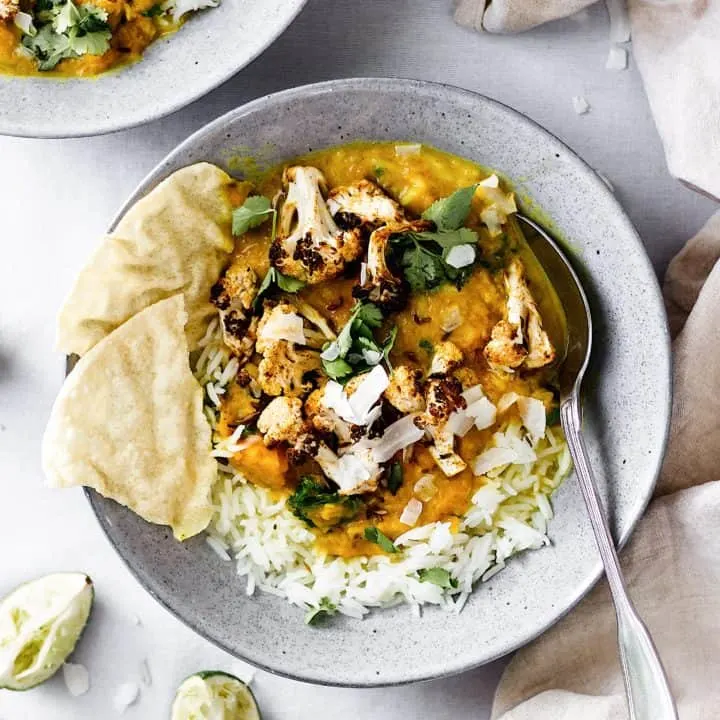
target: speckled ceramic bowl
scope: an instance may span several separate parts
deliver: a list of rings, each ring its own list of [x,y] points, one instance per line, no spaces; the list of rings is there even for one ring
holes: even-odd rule
[[[95,78],[77,79],[29,78],[0,75],[0,134],[45,138],[96,135],[124,129],[154,120],[181,108],[215,88],[248,64],[274,41],[296,16],[307,0],[222,0],[220,6],[194,15],[176,33],[158,40],[147,49],[141,61]]]
[[[590,296],[596,327],[595,350],[585,398],[587,438],[590,454],[616,537],[625,542],[651,496],[665,446],[670,406],[670,358],[665,316],[653,269],[629,220],[602,180],[565,145],[522,115],[485,97],[446,86],[401,80],[357,79],[332,82],[291,90],[260,99],[222,117],[185,141],[146,178],[119,214],[170,173],[189,163],[207,160],[232,169],[240,147],[270,164],[315,149],[358,139],[400,139],[424,142],[501,170],[512,179],[532,213],[531,199],[553,219],[555,232],[566,238]],[[512,559],[508,568],[477,589],[459,615],[428,607],[418,620],[406,606],[371,613],[364,621],[335,617],[328,628],[305,627],[300,611],[279,598],[260,593],[250,599],[232,564],[219,559],[200,537],[180,545],[165,528],[150,525],[123,508],[90,492],[89,497],[103,529],[140,582],[166,607],[202,635],[241,658],[280,674],[317,683],[352,686],[406,683],[460,672],[504,655],[538,636],[578,602],[600,577],[601,565],[578,485],[571,476],[555,496],[556,516],[549,527],[553,546]]]

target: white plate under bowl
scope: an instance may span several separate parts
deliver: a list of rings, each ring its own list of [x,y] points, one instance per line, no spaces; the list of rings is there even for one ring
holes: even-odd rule
[[[63,79],[36,77],[16,77],[0,74],[0,134],[44,138],[87,136],[122,130],[154,120],[181,108],[212,90],[248,64],[272,43],[294,19],[308,0],[222,0],[220,6],[193,15],[178,31],[151,44],[139,62],[92,78]]]
[[[242,147],[269,163],[356,139],[399,139],[427,143],[502,171],[554,221],[555,232],[567,241],[591,301],[596,331],[592,368],[585,387],[586,431],[590,454],[617,540],[625,542],[652,494],[666,442],[670,405],[670,358],[665,316],[655,276],[638,236],[615,198],[598,176],[564,144],[522,115],[490,99],[455,88],[404,80],[352,79],[298,88],[257,100],[226,115],[202,129],[172,152],[141,184],[119,215],[172,171],[205,159],[225,167]],[[136,577],[162,604],[200,634],[239,657],[274,672],[302,680],[332,685],[365,686],[406,683],[461,672],[509,653],[542,633],[580,600],[600,577],[601,565],[576,479],[570,476],[554,498],[556,515],[549,528],[552,546],[514,558],[503,572],[478,586],[460,615],[429,607],[417,619],[406,605],[373,613],[361,621],[336,616],[324,629],[304,626],[301,611],[277,597],[261,593],[247,598],[244,581],[236,576],[233,564],[219,559],[200,537],[180,545],[165,528],[149,525],[124,508],[89,491],[89,498],[105,532]]]

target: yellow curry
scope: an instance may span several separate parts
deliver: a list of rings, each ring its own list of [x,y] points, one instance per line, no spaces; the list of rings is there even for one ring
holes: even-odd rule
[[[515,198],[496,175],[467,160],[421,145],[367,142],[316,152],[267,172],[254,186],[243,182],[234,198],[236,246],[232,263],[212,293],[221,316],[224,339],[238,361],[239,372],[223,397],[217,431],[223,437],[243,435],[230,463],[252,482],[277,492],[316,533],[318,550],[345,557],[387,552],[393,540],[414,526],[442,520],[457,528],[477,489],[484,485],[498,431],[520,425],[526,438],[557,422],[554,378],[564,334],[557,298],[530,252],[513,217]]]
[[[0,0],[0,73],[27,76],[79,77],[93,76],[138,60],[147,47],[156,39],[177,29],[183,21],[183,16],[199,6],[185,7],[182,0]]]

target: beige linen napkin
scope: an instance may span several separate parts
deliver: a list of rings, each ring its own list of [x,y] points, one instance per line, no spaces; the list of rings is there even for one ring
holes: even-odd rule
[[[716,0],[628,0],[632,32],[632,51],[644,80],[646,91],[659,133],[663,142],[670,172],[682,181],[720,199],[720,2]],[[594,0],[456,0],[455,18],[459,23],[476,29],[492,32],[518,32],[573,13],[592,4]]]
[[[718,212],[670,264],[665,283],[665,296],[676,337],[674,344],[674,402],[671,438],[655,500],[642,520],[621,558],[631,595],[651,631],[665,663],[682,720],[711,720],[720,716],[720,502],[720,436],[720,216]],[[607,585],[603,580],[578,607],[548,633],[516,655],[503,676],[494,702],[493,717],[509,720],[625,720],[627,712],[617,653],[615,619]]]

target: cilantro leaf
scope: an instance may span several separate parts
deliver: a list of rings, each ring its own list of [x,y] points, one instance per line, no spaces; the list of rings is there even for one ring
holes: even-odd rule
[[[377,545],[384,551],[388,553],[397,553],[398,549],[389,538],[385,535],[375,526],[365,527],[364,534],[365,539]]]
[[[458,584],[457,580],[451,576],[450,572],[447,569],[435,567],[435,568],[422,569],[418,571],[418,575],[421,582],[428,582],[436,585],[442,588],[457,588]]]
[[[323,597],[319,603],[318,607],[309,609],[305,616],[305,623],[308,625],[315,625],[322,619],[332,616],[337,612],[337,605],[331,602],[329,598]]]
[[[354,375],[367,371],[387,358],[395,340],[398,328],[393,328],[381,345],[375,338],[374,331],[382,325],[383,319],[382,311],[374,303],[356,303],[350,317],[339,333],[337,339],[324,347],[321,358],[325,372],[331,378],[342,383]]]
[[[151,7],[147,10],[141,14],[147,17],[156,17],[165,14],[161,3],[156,3]]]
[[[560,423],[560,410],[559,406],[555,406],[546,414],[546,422],[548,426],[556,425]]]
[[[418,344],[420,348],[430,355],[434,355],[434,347],[431,341],[427,339],[423,338],[419,342]]]
[[[253,307],[256,312],[259,309],[261,300],[276,287],[286,292],[295,293],[304,287],[306,283],[298,279],[282,274],[275,267],[270,267],[263,279],[259,287],[253,302]]]
[[[232,234],[236,236],[242,235],[251,229],[257,227],[276,215],[276,211],[272,206],[270,199],[264,196],[258,195],[248,197],[243,204],[234,210],[232,216]]]
[[[403,467],[401,462],[394,462],[390,467],[387,482],[388,488],[393,495],[396,494],[402,485],[403,481]]]
[[[449,231],[458,230],[465,222],[470,211],[472,199],[478,184],[474,184],[465,188],[459,189],[447,197],[436,200],[422,215],[423,219],[433,221],[439,231]]]
[[[310,474],[302,477],[295,491],[287,500],[288,505],[293,513],[311,527],[316,527],[316,519],[311,518],[312,511],[322,506],[330,504],[339,506],[340,510],[335,524],[348,520],[355,516],[362,506],[362,501],[356,496],[340,496],[337,491],[330,490],[324,482],[317,479]]]

